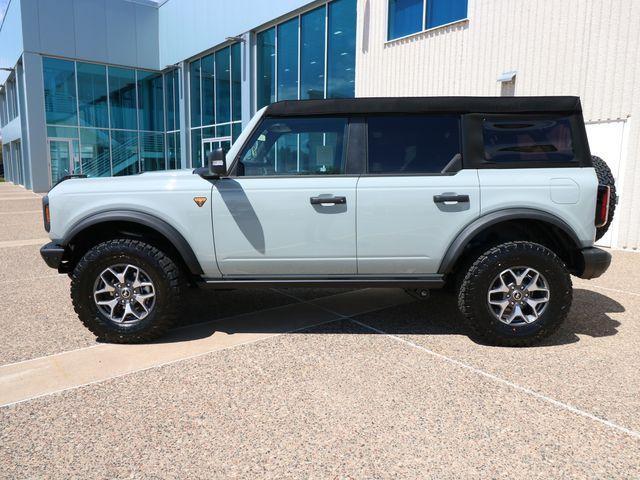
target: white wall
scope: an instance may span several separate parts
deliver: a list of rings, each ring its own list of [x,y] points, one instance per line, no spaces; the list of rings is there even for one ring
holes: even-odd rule
[[[626,151],[622,156],[626,161],[621,168],[622,194],[618,212],[620,220],[616,246],[640,249],[640,173],[640,130],[640,122],[635,119],[640,113],[640,2],[630,0],[469,0],[469,21],[418,34],[386,43],[387,0],[358,0],[358,44],[356,68],[356,96],[450,95],[500,95],[500,86],[496,79],[503,72],[517,70],[515,95],[580,95],[586,122],[627,120],[628,136]]]

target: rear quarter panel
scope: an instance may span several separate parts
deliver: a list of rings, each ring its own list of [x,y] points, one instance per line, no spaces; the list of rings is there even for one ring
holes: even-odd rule
[[[584,247],[591,246],[595,238],[594,220],[598,182],[595,171],[592,167],[578,168],[538,168],[516,169],[479,169],[481,197],[481,215],[508,208],[529,208],[549,213],[563,220],[573,229]]]

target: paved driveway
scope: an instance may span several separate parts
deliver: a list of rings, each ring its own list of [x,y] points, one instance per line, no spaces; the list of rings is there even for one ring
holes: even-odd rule
[[[38,197],[18,187],[0,183],[0,476],[8,478],[129,478],[336,478],[561,477],[638,478],[640,474],[640,272],[640,254],[615,251],[612,269],[601,279],[589,282],[574,278],[575,298],[571,315],[560,331],[541,346],[524,349],[496,348],[473,343],[461,326],[453,297],[436,292],[428,302],[415,301],[400,290],[266,290],[190,293],[180,327],[156,344],[132,346],[98,344],[76,319],[68,297],[69,279],[47,268],[39,258],[38,246],[45,242]]]

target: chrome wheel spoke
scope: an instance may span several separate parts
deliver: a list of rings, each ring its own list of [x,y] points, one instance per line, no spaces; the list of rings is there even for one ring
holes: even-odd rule
[[[137,266],[130,264],[119,264],[108,267],[98,276],[94,285],[94,301],[100,312],[110,320],[119,324],[134,324],[145,318],[155,306],[155,287],[149,275]]]
[[[550,298],[550,293],[547,282],[543,275],[531,267],[519,266],[505,269],[496,276],[490,285],[487,294],[487,302],[490,312],[501,322],[508,325],[519,326],[535,322],[546,308]]]

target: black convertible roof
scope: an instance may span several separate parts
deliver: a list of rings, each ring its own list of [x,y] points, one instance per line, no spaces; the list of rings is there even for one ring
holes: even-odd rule
[[[550,112],[571,114],[582,112],[579,96],[538,96],[536,97],[380,97],[341,99],[309,100],[290,100],[277,102],[268,106],[265,114],[269,116],[347,115],[355,114],[402,113],[548,113]]]

